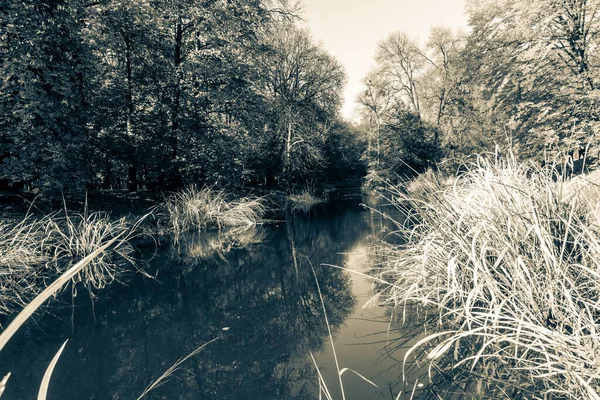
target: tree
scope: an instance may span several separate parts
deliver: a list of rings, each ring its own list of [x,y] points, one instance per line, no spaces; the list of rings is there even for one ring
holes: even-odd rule
[[[381,72],[385,77],[387,82],[391,88],[420,119],[421,113],[419,78],[422,75],[427,64],[427,58],[421,50],[416,42],[408,37],[405,33],[399,32],[395,32],[379,43],[375,59],[379,66]]]
[[[83,41],[81,21],[85,18],[86,10],[81,1],[41,1],[30,3],[6,1],[0,15],[2,19],[0,73],[4,79],[0,91],[0,143],[4,144],[0,158],[0,179],[28,185],[47,194],[84,188],[89,180],[88,159],[86,155],[89,150],[88,123],[87,119],[88,99],[86,76],[89,60],[89,49]]]
[[[471,2],[468,9],[473,30],[466,51],[470,67],[472,82],[478,82],[483,91],[489,109],[500,116],[501,125],[497,128],[496,137],[507,131],[514,150],[526,157],[540,160],[545,151],[551,154],[581,147],[597,136],[599,130],[596,105],[597,93],[596,89],[597,71],[595,62],[597,58],[598,10],[600,3],[596,0],[535,0],[531,1],[517,0],[491,0],[479,3]],[[591,143],[597,147],[597,137]]]
[[[368,140],[367,152],[369,163],[376,167],[380,166],[381,158],[381,128],[391,109],[398,101],[395,92],[388,83],[383,74],[378,68],[369,72],[362,82],[366,87],[364,92],[360,93],[357,100],[361,107],[363,122],[367,125]],[[372,156],[374,146],[375,156]]]
[[[281,24],[280,29],[272,36],[273,55],[269,58],[268,74],[265,96],[272,111],[272,126],[267,128],[273,130],[282,146],[282,174],[288,185],[294,176],[305,176],[311,169],[322,167],[323,161],[322,147],[329,130],[334,122],[341,103],[341,92],[346,79],[342,66],[320,46],[314,44],[308,31],[300,29],[291,24]]]
[[[402,103],[398,103],[391,111],[388,119],[382,129],[382,169],[379,173],[384,177],[393,181],[399,176],[404,177],[413,175],[422,172],[436,160],[437,148],[435,141],[437,133],[435,127],[421,120],[418,114],[408,108]]]

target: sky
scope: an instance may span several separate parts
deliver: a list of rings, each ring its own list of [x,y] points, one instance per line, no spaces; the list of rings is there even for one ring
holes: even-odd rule
[[[322,44],[325,49],[344,65],[348,78],[344,96],[345,103],[342,109],[343,116],[349,119],[354,119],[355,100],[362,87],[361,80],[374,65],[374,59],[377,43],[392,33],[399,30],[422,42],[426,42],[431,26],[442,25],[452,28],[467,29],[467,18],[464,12],[465,0],[303,0],[304,8],[303,18],[312,32],[315,39]]]

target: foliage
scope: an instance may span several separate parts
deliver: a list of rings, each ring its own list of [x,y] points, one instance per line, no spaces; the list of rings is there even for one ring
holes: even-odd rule
[[[21,2],[12,0],[4,3],[0,23],[0,52],[1,56],[0,71],[3,81],[0,91],[0,142],[2,146],[0,153],[0,178],[13,183],[28,183],[43,191],[55,194],[68,189],[81,190],[88,178],[87,161],[84,152],[89,141],[87,133],[87,95],[84,77],[87,72],[86,58],[89,54],[89,49],[83,37],[79,21],[85,18],[86,11],[81,1],[59,1]]]
[[[476,106],[480,113],[496,113],[497,122],[485,128],[505,147],[510,147],[521,156],[541,162],[544,151],[552,157],[559,152],[576,153],[588,145],[597,146],[596,85],[597,73],[598,2],[583,0],[565,2],[552,0],[516,1],[493,0],[469,4],[468,11],[472,30],[465,53],[465,82],[480,91],[483,102]]]
[[[324,172],[329,180],[341,180],[356,177],[361,177],[365,175],[367,166],[364,156],[367,150],[366,133],[358,127],[345,122],[338,122],[332,128],[324,144],[324,156],[328,166]]]
[[[407,243],[401,246],[389,245],[382,249],[384,256],[379,278],[387,283],[381,295],[401,313],[416,304],[425,313],[437,313],[436,326],[406,354],[405,360],[422,345],[431,346],[426,356],[433,366],[442,369],[469,366],[473,375],[484,377],[478,389],[512,398],[520,394],[596,400],[600,375],[597,363],[598,323],[600,291],[598,271],[600,241],[597,187],[568,181],[553,168],[541,168],[529,163],[519,163],[511,156],[503,159],[481,158],[462,175],[449,182],[434,175],[422,178],[416,197],[401,189],[396,194],[396,205],[404,209],[410,217],[402,232]]]
[[[301,180],[314,171],[323,168],[325,162],[323,152],[326,139],[336,118],[336,113],[341,103],[341,93],[345,80],[345,74],[341,65],[319,45],[315,45],[309,32],[289,24],[282,24],[271,37],[274,56],[269,59],[265,96],[272,111],[270,128],[282,152],[279,156],[283,170],[281,172],[288,186],[293,179]]]
[[[96,189],[176,189],[192,184],[240,187],[247,184],[283,182],[319,175],[326,167],[325,146],[332,125],[336,123],[344,77],[340,64],[294,23],[298,9],[296,2],[271,0],[201,1],[146,0],[89,2],[75,1],[44,1],[31,4],[9,0],[1,16],[0,70],[5,78],[0,89],[0,182],[17,188],[41,193],[45,198],[59,198],[61,193],[77,194]]]

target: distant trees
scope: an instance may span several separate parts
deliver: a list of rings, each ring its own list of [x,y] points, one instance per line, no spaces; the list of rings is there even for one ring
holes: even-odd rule
[[[600,0],[483,0],[468,2],[469,23],[472,29],[468,36],[440,27],[433,28],[427,41],[423,46],[400,32],[395,32],[379,43],[375,59],[377,68],[365,77],[365,90],[359,97],[364,124],[370,133],[370,146],[375,143],[378,150],[370,152],[371,171],[395,166],[381,165],[383,152],[381,132],[392,125],[392,112],[411,113],[416,124],[425,124],[427,134],[433,135],[432,143],[420,141],[419,149],[425,142],[431,154],[428,163],[445,159],[444,165],[452,168],[474,152],[509,149],[520,157],[542,162],[561,152],[581,157],[586,154],[588,162],[598,162],[600,146],[600,102],[599,76]],[[409,132],[403,128],[396,133],[403,136],[405,145],[411,141]],[[406,148],[392,150],[398,154],[405,153],[401,160],[409,165]]]
[[[438,160],[441,155],[441,144],[439,133],[447,123],[447,108],[453,94],[453,83],[456,78],[456,64],[461,45],[461,36],[443,28],[436,28],[433,32],[427,47],[423,48],[415,41],[402,32],[393,33],[379,43],[375,59],[377,67],[364,78],[365,90],[357,98],[361,110],[363,125],[369,133],[368,152],[370,171],[387,179],[395,179],[394,176],[406,176],[421,171]]]
[[[241,0],[223,2],[180,0],[41,1],[30,3],[7,0],[0,11],[0,183],[36,189],[49,196],[98,188],[126,188],[132,191],[142,188],[174,188],[188,182],[236,186],[251,183],[283,183],[323,172],[329,164],[326,152],[328,136],[337,123],[344,78],[343,68],[303,30],[293,24],[296,2]]]
[[[345,74],[341,65],[321,47],[314,44],[309,32],[289,24],[282,24],[272,37],[273,56],[269,60],[265,96],[272,112],[271,125],[268,129],[273,131],[274,139],[280,149],[281,164],[283,176],[288,183],[296,178],[300,178],[325,165],[324,146],[330,131],[337,118],[337,113],[341,103],[341,96],[345,80]]]

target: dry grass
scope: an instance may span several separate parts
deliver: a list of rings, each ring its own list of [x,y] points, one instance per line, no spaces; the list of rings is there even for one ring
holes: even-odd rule
[[[18,223],[0,222],[0,314],[7,314],[23,306],[39,291],[34,282],[40,274],[40,267],[49,260],[49,256],[42,251],[41,244],[46,241],[45,229],[48,219],[37,220],[28,215]]]
[[[7,315],[23,307],[45,287],[44,281],[61,274],[76,262],[90,254],[116,236],[122,235],[121,240],[110,250],[102,252],[73,278],[74,283],[83,282],[86,287],[97,289],[102,288],[116,279],[122,271],[125,263],[135,264],[131,240],[138,235],[140,224],[145,217],[132,224],[124,219],[112,221],[107,213],[96,213],[70,214],[65,211],[63,216],[57,213],[38,219],[28,215],[22,220],[15,223],[10,221],[0,222],[0,314]]]
[[[93,259],[107,250],[112,245],[120,239],[121,233],[105,243],[100,247],[85,257],[66,271],[28,303],[23,309],[10,323],[0,335],[0,352],[8,342],[20,328],[36,311],[43,304],[51,297],[55,295],[58,291],[84,269]],[[47,395],[48,384],[54,368],[67,342],[64,342],[63,346],[58,351],[49,365],[44,375],[40,388],[38,396],[38,400],[45,400]],[[0,395],[2,394],[11,375],[10,371],[0,382]]]
[[[438,330],[419,342],[406,356],[405,361],[425,345],[432,346],[425,352],[433,367],[446,369],[467,366],[475,375],[490,377],[477,391],[494,391],[499,384],[513,389],[500,391],[507,398],[525,393],[535,393],[535,398],[599,399],[600,368],[600,198],[596,190],[572,190],[572,183],[556,173],[556,168],[545,169],[507,159],[502,160],[481,158],[466,173],[449,184],[440,185],[437,179],[420,185],[419,195],[413,196],[405,189],[396,192],[396,204],[411,217],[401,232],[407,242],[404,246],[385,246],[381,248],[383,264],[377,278],[387,282],[381,297],[402,313],[417,304],[423,310],[438,312]]]
[[[322,203],[326,201],[326,198],[315,195],[313,190],[305,190],[300,193],[296,194],[291,194],[287,197],[288,203],[289,208],[293,211],[302,211],[306,212],[315,206]]]
[[[64,216],[60,217],[55,215],[46,226],[47,239],[43,247],[45,251],[51,255],[53,264],[59,273],[63,271],[75,262],[93,252],[116,236],[122,237],[110,250],[99,254],[79,273],[73,277],[73,283],[81,282],[89,289],[102,289],[117,279],[125,264],[136,265],[133,255],[134,249],[130,241],[137,236],[138,227],[147,216],[143,216],[136,223],[131,223],[124,218],[115,221],[111,220],[109,213],[99,212],[88,213],[86,206],[83,213],[69,214],[65,208]]]
[[[157,208],[159,216],[163,216],[166,221],[165,231],[174,235],[176,239],[183,233],[193,231],[201,231],[211,227],[221,228],[226,227],[246,227],[255,225],[261,222],[262,218],[267,211],[264,200],[260,198],[244,198],[229,200],[223,191],[217,191],[207,187],[200,189],[194,186],[190,186],[181,192],[173,194]]]

